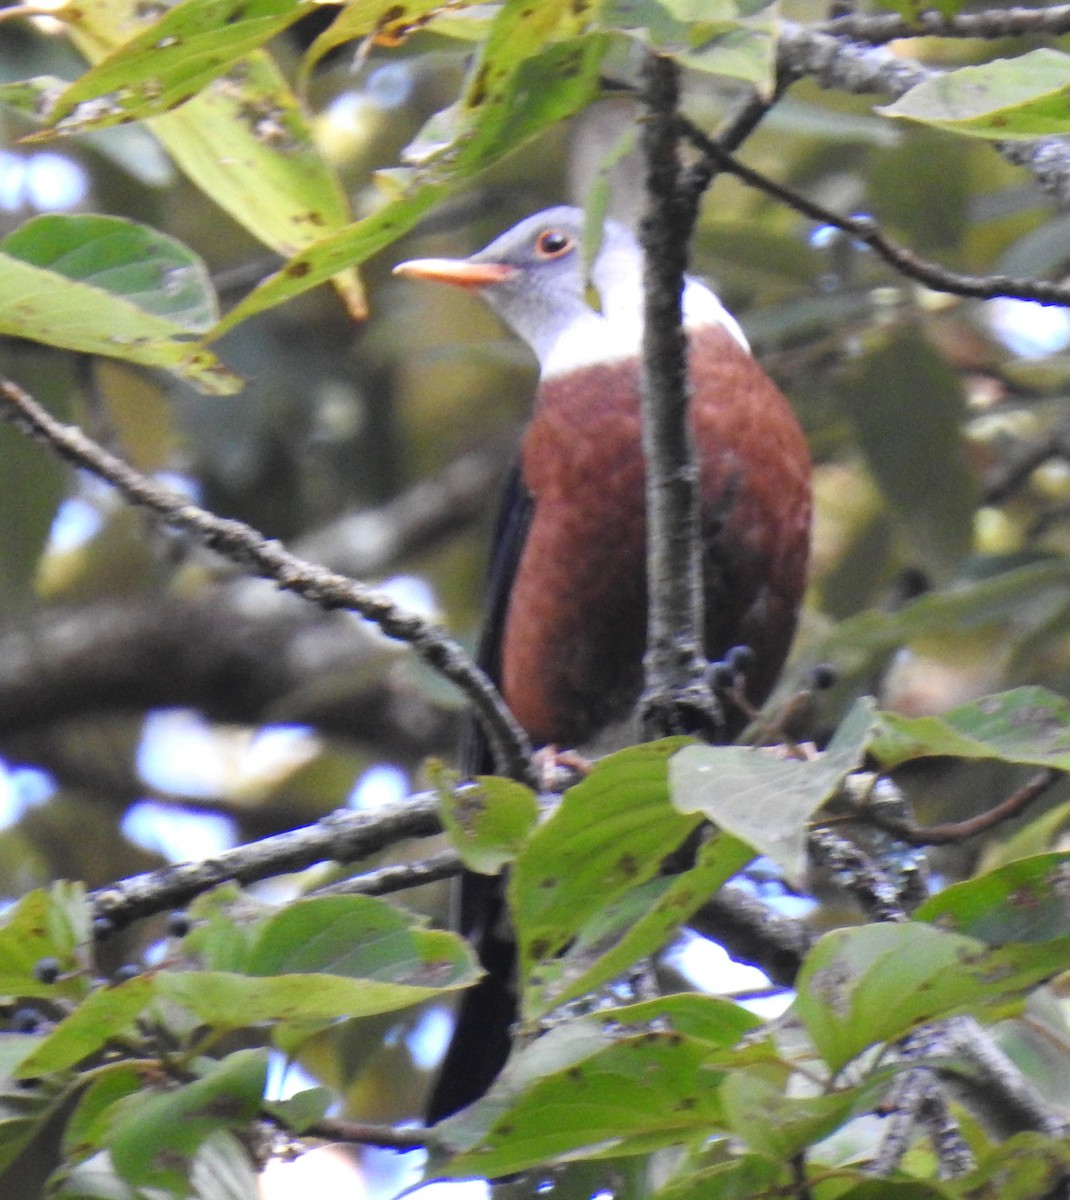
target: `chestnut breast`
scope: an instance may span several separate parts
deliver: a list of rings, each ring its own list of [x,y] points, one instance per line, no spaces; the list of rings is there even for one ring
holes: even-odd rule
[[[626,718],[639,696],[647,629],[645,470],[641,446],[638,359],[586,366],[542,382],[521,455],[523,479],[534,500],[533,517],[509,601],[503,642],[502,681],[505,698],[537,744],[581,745],[609,724]],[[700,472],[707,657],[714,661],[736,644],[748,644],[756,653],[747,681],[750,698],[759,704],[772,688],[790,647],[805,581],[810,519],[810,466],[807,445],[789,404],[747,351],[721,326],[694,329],[690,336],[691,417]]]

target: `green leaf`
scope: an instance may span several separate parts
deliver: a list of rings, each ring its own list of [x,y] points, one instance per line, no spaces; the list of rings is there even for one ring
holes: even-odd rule
[[[260,928],[243,970],[255,976],[329,972],[333,975],[362,980],[370,989],[372,981],[429,991],[464,986],[474,980],[473,960],[464,941],[450,934],[414,926],[415,917],[376,897],[355,895],[311,898],[285,905]]]
[[[334,1092],[325,1087],[313,1087],[301,1091],[283,1100],[265,1102],[264,1109],[278,1118],[289,1131],[300,1134],[323,1118],[335,1100]]]
[[[970,759],[990,759],[1070,770],[1070,702],[1044,688],[1029,686],[974,700],[936,717],[909,718],[893,713],[878,713],[869,751],[886,769],[917,758],[945,755]]]
[[[437,986],[408,985],[314,973],[263,977],[213,972],[169,972],[159,977],[160,994],[178,1004],[208,1024],[221,1029],[233,1029],[268,1021],[302,1022],[366,1016],[412,1006],[423,1001],[440,997],[443,992],[475,982],[476,972],[472,967],[468,974]]]
[[[48,890],[36,890],[25,895],[4,915],[0,930],[0,996],[30,998],[79,999],[88,993],[91,940],[89,929],[90,911],[81,885],[58,883]],[[43,957],[53,957],[58,960],[63,978],[53,984],[42,983],[34,976],[34,965]]]
[[[807,1028],[825,1062],[835,1072],[868,1047],[901,1037],[914,1027],[961,1012],[1005,1008],[1026,989],[1070,965],[1070,935],[1042,943],[1016,944],[991,948],[974,939],[914,923],[898,925],[874,925],[834,931],[821,938],[806,959],[798,979],[794,1010]]]
[[[296,255],[279,270],[263,281],[222,319],[211,333],[210,340],[216,339],[249,317],[285,302],[330,279],[349,266],[360,264],[410,230],[436,204],[464,181],[459,177],[450,185],[425,185],[390,202],[370,216],[347,227]]]
[[[960,1200],[964,1193],[953,1185],[935,1181],[875,1179],[865,1179],[855,1186],[836,1193],[836,1200]]]
[[[479,777],[473,782],[460,783],[457,774],[438,768],[431,777],[439,799],[439,810],[453,845],[470,871],[494,876],[514,857],[535,826],[539,815],[537,798],[531,789],[514,781],[490,776]]]
[[[668,760],[686,741],[676,738],[629,749],[602,759],[582,782],[567,791],[554,817],[536,830],[517,860],[509,884],[509,897],[519,941],[521,981],[526,985],[536,963],[557,955],[598,911],[655,875],[663,858],[682,843],[698,822],[698,817],[685,817],[671,806],[668,795]]]
[[[395,47],[420,30],[432,28],[437,31],[442,22],[435,19],[455,14],[475,0],[457,0],[445,6],[442,0],[404,0],[403,4],[391,0],[351,0],[338,13],[334,20],[311,44],[301,65],[300,80],[303,89],[318,62],[331,50],[350,41],[370,39],[374,45]],[[484,19],[479,22],[484,34],[489,23]]]
[[[160,1094],[131,1096],[115,1105],[109,1147],[113,1161],[122,1177],[135,1185],[146,1184],[177,1190],[188,1186],[190,1168],[196,1151],[214,1133],[229,1128],[240,1129],[258,1114],[267,1076],[268,1052],[262,1049],[240,1050],[213,1064],[201,1079]]]
[[[1070,1165],[1070,1150],[1065,1139],[1054,1138],[1035,1132],[1016,1133],[989,1151],[975,1170],[956,1180],[955,1196],[972,1197],[998,1196],[1000,1200],[1034,1200],[1038,1197],[1057,1194],[1065,1185]]]
[[[428,940],[456,953],[452,960],[443,952],[425,965],[425,978],[441,980],[433,984],[385,983],[378,979],[348,978],[325,973],[284,974],[270,978],[217,971],[174,971],[161,974],[158,984],[161,994],[216,1028],[239,1028],[265,1021],[316,1021],[393,1012],[475,982],[477,974],[474,962],[464,952],[462,942],[450,935],[427,934]]]
[[[130,1031],[136,1017],[156,998],[155,975],[143,974],[117,985],[98,987],[72,1012],[63,1019],[18,1066],[14,1073],[15,1078],[25,1079],[47,1074],[73,1066],[100,1050],[113,1038]]]
[[[467,1151],[479,1145],[493,1126],[542,1080],[569,1072],[575,1065],[603,1051],[619,1037],[651,1033],[678,1034],[706,1044],[712,1057],[725,1051],[740,1054],[735,1048],[742,1037],[761,1024],[756,1016],[732,1002],[696,993],[681,993],[638,1004],[604,1010],[552,1026],[547,1032],[516,1050],[484,1099],[435,1126],[436,1138],[455,1151]],[[743,1060],[749,1062],[769,1057],[765,1045],[748,1047]]]
[[[190,331],[203,332],[218,320],[218,305],[208,272],[201,258],[175,238],[144,225],[109,215],[43,215],[27,221],[0,243],[5,253],[26,263],[100,289],[129,302],[142,311],[168,319]]]
[[[694,868],[665,879],[658,879],[627,894],[618,906],[609,905],[581,932],[563,955],[536,964],[531,975],[534,995],[526,994],[521,1008],[526,1015],[538,1015],[617,979],[632,965],[663,948],[691,915],[755,856],[750,846],[728,833],[718,832],[701,845]]]
[[[916,919],[992,944],[1045,941],[1060,937],[1070,925],[1070,853],[1048,853],[1015,861],[970,880],[951,885],[927,900],[914,914]]]
[[[289,300],[348,267],[362,262],[412,228],[436,203],[545,129],[573,114],[601,92],[599,71],[610,42],[603,34],[574,38],[540,51],[544,34],[540,23],[544,12],[567,25],[564,0],[532,5],[525,0],[509,0],[494,23],[498,32],[489,39],[475,67],[450,144],[439,146],[433,164],[424,170],[396,173],[390,179],[404,190],[374,214],[314,244],[265,280],[218,324],[212,336],[217,337],[254,314]],[[171,121],[187,110],[166,117]]]
[[[203,326],[210,314],[194,298],[204,299],[198,281],[203,268],[195,256],[168,237],[119,218],[51,215],[35,218],[0,242],[0,332],[77,351],[107,356],[172,371],[207,393],[226,394],[238,390],[242,383],[176,319],[156,312],[177,306],[187,319],[198,313]],[[145,264],[140,256],[153,255]]]
[[[642,1032],[643,1027],[682,1034],[717,1048],[727,1049],[736,1046],[742,1037],[761,1026],[762,1022],[754,1013],[732,1001],[702,993],[681,992],[616,1008],[601,1011],[595,1018],[614,1031],[635,1027],[635,1032]]]
[[[198,924],[184,942],[210,969],[202,971],[167,971],[157,976],[162,993],[207,1023],[226,1029],[263,1021],[316,1022],[393,1011],[468,985],[478,979],[478,968],[467,944],[452,934],[420,928],[412,916],[375,897],[337,896],[304,899],[275,910],[247,904],[239,893],[220,889],[221,894],[190,909]]]
[[[962,436],[965,409],[960,376],[915,327],[903,327],[883,336],[838,379],[837,391],[844,402],[866,460],[904,537],[936,578],[945,578],[972,545],[974,515],[979,496],[978,481],[966,458]],[[924,403],[913,404],[909,422],[903,420],[903,396],[924,397]]]
[[[621,31],[677,59],[682,66],[707,73],[741,79],[753,84],[764,94],[770,94],[774,75],[776,39],[777,5],[763,0],[752,3],[726,0],[610,0],[602,8],[599,22],[602,27]]]
[[[106,1145],[110,1126],[109,1119],[112,1107],[123,1099],[141,1092],[146,1086],[145,1073],[129,1063],[117,1062],[110,1065],[97,1067],[89,1084],[81,1093],[76,1107],[65,1127],[63,1137],[64,1154],[69,1158],[80,1159]]]
[[[536,1084],[495,1121],[480,1144],[455,1158],[439,1174],[454,1179],[470,1175],[496,1176],[565,1160],[648,1152],[653,1149],[708,1136],[723,1125],[719,1088],[724,1073],[710,1066],[710,1045],[686,1035],[649,1030],[624,1038]]]
[[[887,116],[906,119],[971,136],[993,139],[1025,139],[1070,133],[1070,56],[1051,48],[1041,48],[1012,59],[1001,59],[944,73],[916,85],[893,103],[877,110]]]
[[[841,680],[869,684],[874,671],[900,645],[935,636],[948,636],[997,622],[1014,623],[1015,634],[1046,619],[1053,609],[1064,609],[1070,583],[1070,561],[1053,558],[1021,565],[1017,561],[991,564],[995,572],[979,579],[959,580],[944,590],[926,595],[893,612],[871,609],[841,622],[833,632],[808,650],[807,661],[830,663]]]
[[[290,255],[345,226],[349,213],[345,192],[337,176],[315,146],[310,125],[279,67],[265,50],[255,50],[230,64],[227,75],[215,80],[177,110],[154,117],[146,123],[184,173],[235,220],[270,247]],[[140,33],[143,25],[135,4],[128,1],[114,4],[68,5],[63,13],[75,43],[92,62],[98,62]],[[347,269],[332,280],[351,313],[359,319],[367,310],[357,276]]]
[[[240,972],[245,970],[249,955],[260,928],[277,910],[254,897],[234,883],[226,883],[196,898],[188,908],[191,929],[182,942],[184,953],[191,956],[202,966],[211,970]]]
[[[811,815],[839,789],[847,775],[861,764],[876,716],[872,699],[859,699],[840,726],[824,753],[809,761],[784,758],[756,748],[691,746],[680,751],[670,762],[669,773],[673,803],[683,813],[701,813],[777,863],[792,880],[800,880],[806,868],[806,825]]]
[[[0,1092],[0,1173],[5,1170],[45,1128],[54,1110],[56,1099],[41,1092]]]
[[[6,421],[0,431],[0,471],[8,494],[19,497],[19,505],[5,505],[0,512],[0,560],[4,565],[0,577],[0,624],[8,630],[24,626],[39,604],[37,581],[41,558],[49,542],[57,508],[69,489],[69,475],[66,467],[53,456],[43,454],[41,447]],[[58,395],[43,396],[35,387],[35,397],[50,407],[62,419],[68,415],[70,392],[57,388]]]
[[[238,59],[260,46],[314,7],[312,0],[182,0],[144,30],[128,40],[70,86],[55,101],[48,115],[58,133],[73,133],[146,118],[171,111],[230,69]]]
[[[658,1189],[655,1194],[658,1200],[748,1200],[761,1196],[789,1195],[794,1184],[788,1170],[782,1162],[774,1161],[752,1154],[744,1154],[696,1171],[683,1171],[671,1178],[666,1186]]]
[[[870,1110],[889,1084],[891,1072],[886,1071],[867,1080],[863,1086],[814,1096],[789,1095],[785,1091],[786,1078],[774,1083],[766,1066],[733,1071],[728,1077],[721,1090],[726,1123],[747,1146],[770,1159],[788,1161],[802,1151],[829,1136],[847,1121]]]

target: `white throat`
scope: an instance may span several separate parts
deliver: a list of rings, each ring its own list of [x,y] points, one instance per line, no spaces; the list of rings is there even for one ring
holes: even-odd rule
[[[643,324],[642,292],[638,280],[620,278],[603,281],[598,291],[604,296],[613,296],[617,302],[600,313],[589,310],[574,318],[540,356],[541,377],[549,378],[591,365],[617,361],[639,355],[641,351]],[[685,281],[682,306],[685,329],[719,325],[749,353],[749,344],[739,324],[710,289],[697,280],[689,277]]]

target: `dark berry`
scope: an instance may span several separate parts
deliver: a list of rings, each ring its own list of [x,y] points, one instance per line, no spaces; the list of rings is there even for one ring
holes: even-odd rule
[[[137,977],[141,972],[141,967],[136,964],[127,963],[121,966],[114,972],[114,982],[121,983]]]
[[[43,957],[36,962],[33,968],[34,977],[41,983],[48,985],[55,984],[61,973],[61,964],[56,957]]]
[[[92,931],[94,939],[98,941],[103,941],[112,936],[116,931],[115,923],[109,918],[105,916],[98,916],[93,919],[92,924]]]
[[[828,690],[836,683],[836,670],[831,664],[817,664],[810,670],[810,687],[815,690]]]
[[[727,665],[734,671],[738,673],[746,673],[753,664],[755,659],[755,653],[751,647],[746,645],[737,645],[729,650],[725,658]]]
[[[191,926],[190,920],[186,912],[179,910],[169,914],[167,922],[167,929],[170,936],[177,938],[183,938],[189,933]]]
[[[12,1019],[12,1026],[14,1031],[20,1033],[31,1033],[36,1030],[41,1018],[40,1014],[35,1008],[20,1008],[15,1013]]]
[[[707,676],[710,686],[715,693],[722,693],[732,688],[735,682],[736,672],[725,662],[714,662],[709,665]]]

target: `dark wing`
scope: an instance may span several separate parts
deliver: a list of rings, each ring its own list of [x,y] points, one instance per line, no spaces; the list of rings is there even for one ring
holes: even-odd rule
[[[483,625],[477,647],[476,661],[496,685],[500,686],[502,645],[510,595],[533,516],[534,503],[522,480],[520,464],[518,460],[513,463],[505,482],[492,543],[485,588]],[[469,712],[462,730],[458,762],[462,773],[468,776],[494,772],[494,763],[486,737],[478,721]]]
[[[516,944],[505,918],[504,878],[464,872],[455,899],[458,911],[456,925],[475,945],[486,975],[461,998],[453,1034],[426,1108],[425,1118],[430,1125],[480,1098],[499,1073],[511,1049],[511,1028],[518,1010],[514,984]],[[493,541],[487,576],[484,622],[477,649],[477,662],[496,684],[500,684],[503,635],[510,595],[535,508],[516,461],[506,480]],[[462,773],[468,776],[494,772],[493,756],[482,728],[469,712],[462,733],[459,760]]]

